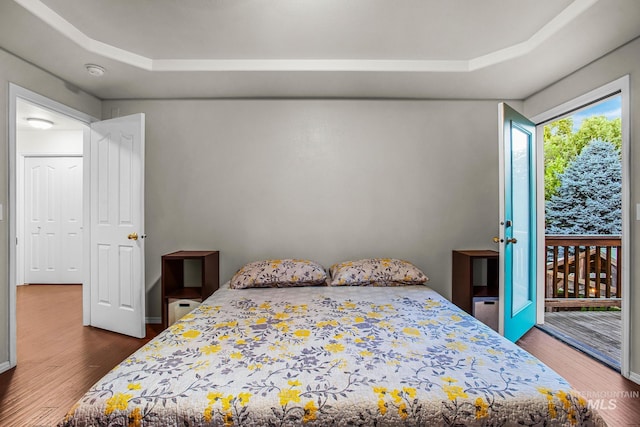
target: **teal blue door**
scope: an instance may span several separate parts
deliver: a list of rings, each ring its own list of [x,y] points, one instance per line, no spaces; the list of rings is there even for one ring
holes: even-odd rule
[[[501,314],[503,318],[503,333],[506,338],[515,342],[536,323],[536,198],[535,185],[536,181],[535,146],[535,125],[506,104],[500,103],[501,139],[501,147],[503,191],[501,197],[502,206],[500,224],[502,228],[500,246],[502,271]]]

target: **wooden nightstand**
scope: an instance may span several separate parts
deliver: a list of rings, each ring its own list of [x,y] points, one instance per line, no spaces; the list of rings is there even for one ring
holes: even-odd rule
[[[459,307],[468,313],[473,315],[473,308],[474,298],[497,298],[499,295],[498,260],[499,253],[492,250],[454,250],[452,254],[452,302]],[[481,272],[487,273],[482,276]]]
[[[161,280],[162,294],[162,324],[165,329],[168,325],[168,307],[170,299],[188,299],[196,301],[203,301],[219,288],[219,251],[178,251],[162,256],[162,276]],[[200,282],[199,286],[185,286],[185,281],[184,276],[185,270],[184,265],[186,260],[195,260],[200,263]]]

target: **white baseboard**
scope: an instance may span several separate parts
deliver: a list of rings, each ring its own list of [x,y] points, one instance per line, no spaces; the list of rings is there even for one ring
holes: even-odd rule
[[[10,369],[11,367],[11,366],[10,362],[7,361],[5,362],[0,363],[0,373],[2,373]]]
[[[638,384],[640,384],[640,374],[632,372],[630,372],[629,379],[634,382]]]
[[[162,323],[161,317],[145,317],[145,323],[150,324],[158,324]]]

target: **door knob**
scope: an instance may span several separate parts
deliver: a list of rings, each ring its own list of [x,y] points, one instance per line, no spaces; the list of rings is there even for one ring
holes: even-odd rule
[[[503,240],[498,237],[493,237],[493,239],[492,239],[494,243],[501,243]]]
[[[507,245],[509,243],[513,243],[513,244],[517,243],[517,239],[515,238],[510,238],[506,239],[506,241]]]
[[[131,240],[138,240],[138,236],[136,232],[132,232],[134,233],[130,233],[127,238]]]

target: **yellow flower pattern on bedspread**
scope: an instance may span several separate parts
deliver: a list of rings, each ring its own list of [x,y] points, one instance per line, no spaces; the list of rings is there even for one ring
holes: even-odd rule
[[[368,287],[261,289],[232,290],[225,286],[195,310],[130,356],[92,387],[61,422],[60,426],[287,426],[304,425],[314,426],[353,425],[402,426],[601,425],[605,423],[571,387],[547,366],[457,308],[425,285],[386,288]]]

